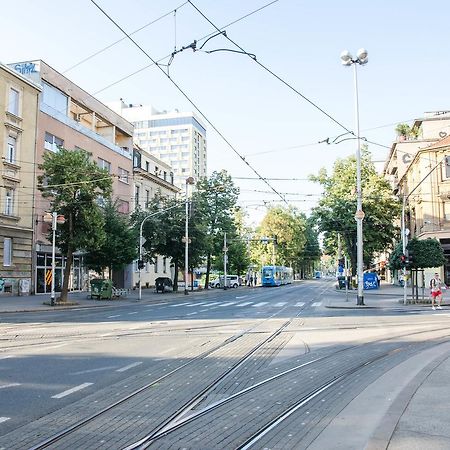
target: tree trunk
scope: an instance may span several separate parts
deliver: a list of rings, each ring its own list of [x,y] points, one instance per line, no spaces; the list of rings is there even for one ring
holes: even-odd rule
[[[61,302],[66,302],[68,299],[68,288],[71,271],[73,252],[72,248],[70,245],[66,256],[66,265],[64,269],[63,282],[60,299]]]
[[[211,253],[209,252],[208,251],[207,258],[206,276],[205,279],[205,289],[209,289],[209,278],[211,266]]]
[[[194,269],[195,268],[191,267],[191,291],[195,290],[194,289],[194,275],[193,273]]]
[[[179,265],[178,260],[175,260],[174,263],[174,274],[173,287],[173,291],[176,292],[178,291],[178,273]]]

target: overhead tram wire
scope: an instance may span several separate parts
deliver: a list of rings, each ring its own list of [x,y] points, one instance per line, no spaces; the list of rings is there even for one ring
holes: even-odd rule
[[[262,181],[288,205],[288,203],[284,197],[246,160],[228,140],[222,133],[208,118],[193,101],[158,63],[129,35],[127,33],[122,27],[97,4],[95,0],[90,0],[121,32],[125,34],[128,38],[148,59],[152,61],[157,67],[186,99],[198,112],[203,118],[216,132],[228,146],[259,178]]]
[[[93,93],[94,96],[120,83],[155,65],[153,62],[125,76],[120,79],[115,81],[103,88]],[[272,1],[232,21],[222,27],[222,29],[225,29],[268,7],[281,0],[272,0]],[[210,33],[196,40],[200,42],[212,36],[216,32]],[[172,54],[169,54],[157,60],[156,63],[159,63],[171,57]],[[87,60],[91,58],[87,58]]]
[[[189,4],[191,4],[194,9],[221,34],[234,45],[244,54],[246,55],[266,71],[273,76],[290,89],[327,117],[335,123],[340,127],[354,136],[354,132],[349,129],[344,125],[311,100],[274,72],[255,58],[255,56],[251,54],[230,38],[207,17],[191,0],[188,0]]]

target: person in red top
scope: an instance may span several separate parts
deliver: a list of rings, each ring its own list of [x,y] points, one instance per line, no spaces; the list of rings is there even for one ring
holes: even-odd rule
[[[435,300],[437,303],[437,309],[442,309],[441,305],[442,297],[442,291],[444,284],[440,279],[438,273],[435,273],[434,277],[430,281],[431,294],[432,304],[432,309],[434,310],[436,309],[435,304]]]

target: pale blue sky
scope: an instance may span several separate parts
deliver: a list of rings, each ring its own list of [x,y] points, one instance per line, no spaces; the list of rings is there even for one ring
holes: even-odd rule
[[[450,67],[448,21],[450,4],[444,0],[422,0],[321,1],[280,0],[271,6],[227,29],[228,35],[262,62],[350,129],[354,129],[353,70],[340,65],[339,56],[343,48],[354,52],[364,46],[369,51],[369,64],[359,70],[361,129],[366,129],[422,116],[425,111],[450,109],[447,81]],[[175,57],[169,73],[201,108],[208,117],[264,177],[306,178],[323,166],[330,168],[336,158],[354,153],[356,145],[350,141],[337,146],[317,145],[286,150],[281,149],[315,143],[327,137],[342,134],[340,128],[243,55],[221,52],[209,54],[187,50]],[[121,37],[121,33],[87,0],[70,1],[66,0],[17,0],[2,4],[3,20],[0,60],[5,63],[41,58],[61,72]],[[65,74],[90,93],[94,93],[150,62],[128,41],[124,41]],[[122,98],[129,103],[151,103],[158,109],[193,109],[156,67],[152,67],[98,94],[99,99],[105,102]],[[184,0],[127,0],[97,0],[128,32],[138,28],[182,4]],[[136,39],[155,60],[172,53],[175,44],[174,19],[171,15],[135,35]],[[269,2],[269,0],[195,0],[195,4],[217,25],[221,26]],[[208,171],[225,168],[234,176],[254,176],[212,130],[208,129]],[[187,3],[178,10],[176,17],[176,44],[178,48],[213,31],[212,27]],[[309,182],[272,181],[278,191],[301,194],[287,198],[308,201],[294,202],[300,209],[309,210],[321,189]],[[277,199],[273,194],[252,193],[245,190],[268,190],[262,182],[236,181],[242,190],[241,200],[248,204],[261,204],[263,199]],[[393,126],[362,132],[367,138],[389,146],[394,138]],[[224,37],[209,41],[207,48],[234,48]],[[387,152],[385,148],[370,146],[375,160],[385,159]],[[259,213],[252,210],[252,217],[258,217],[265,209],[260,207]],[[280,151],[250,156],[255,153],[276,149]]]

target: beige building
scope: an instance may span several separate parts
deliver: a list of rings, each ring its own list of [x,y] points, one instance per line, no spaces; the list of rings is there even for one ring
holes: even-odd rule
[[[187,177],[192,177],[196,180],[207,175],[207,154],[206,129],[197,115],[193,112],[167,111],[158,111],[151,106],[127,104],[122,101],[109,104],[111,108],[131,122],[135,128],[135,140],[139,146],[171,166],[174,174],[174,184],[184,190]]]
[[[0,188],[0,295],[17,294],[27,294],[31,291],[32,271],[33,207],[33,195],[35,187],[34,177],[35,169],[35,149],[39,86],[23,76],[18,74],[7,66],[0,64],[0,170],[1,177]]]
[[[147,210],[150,201],[156,196],[175,197],[181,190],[174,185],[174,175],[170,166],[145,150],[135,144],[133,161],[134,181],[134,197],[132,207],[134,209]],[[170,259],[162,256],[156,256],[154,264],[147,263],[141,272],[141,283],[143,287],[155,286],[155,279],[159,277],[168,277],[173,279],[173,274],[170,265]],[[136,260],[130,269],[129,279],[133,281],[131,287],[135,287],[139,286],[139,270]]]
[[[57,152],[60,146],[69,149],[81,148],[91,153],[94,161],[113,176],[113,200],[118,200],[121,212],[126,214],[130,212],[133,193],[133,126],[120,116],[44,62],[38,60],[26,62],[10,64],[10,68],[38,83],[42,88],[39,105],[37,138],[36,145],[36,163],[42,163],[44,152]],[[34,284],[36,293],[50,293],[50,278],[48,274],[51,269],[51,245],[47,239],[50,225],[43,221],[43,216],[49,208],[49,203],[42,196],[40,192],[36,190],[34,218],[35,222],[34,251]],[[87,288],[87,273],[84,267],[82,253],[77,253],[74,257],[70,286],[73,291]],[[55,284],[57,292],[62,284],[63,269],[65,262],[59,253],[56,259]],[[113,274],[114,281],[119,288],[128,283],[126,271]]]
[[[392,184],[393,189],[400,199],[405,199],[406,227],[410,232],[409,236],[420,239],[435,238],[439,240],[446,256],[450,258],[450,110],[431,113],[427,113],[423,119],[416,120],[414,125],[418,131],[417,137],[411,137],[393,144],[384,172]],[[450,264],[446,263],[443,268],[439,269],[446,283],[450,283]],[[425,269],[425,285],[429,280],[436,269]]]

